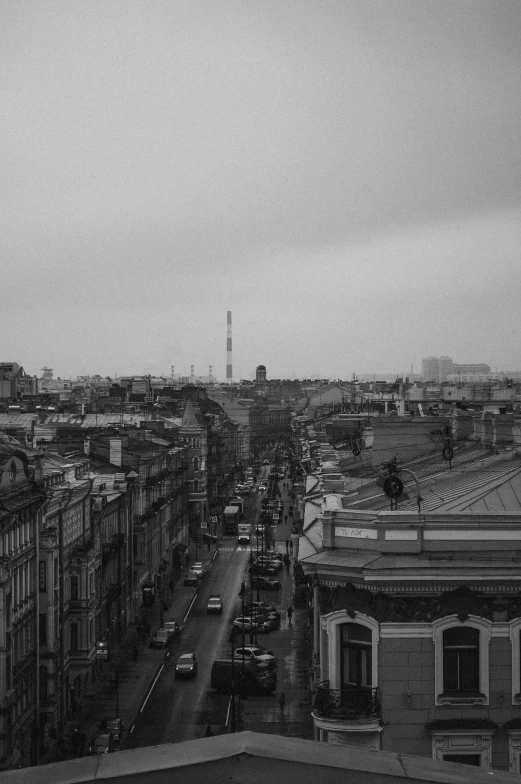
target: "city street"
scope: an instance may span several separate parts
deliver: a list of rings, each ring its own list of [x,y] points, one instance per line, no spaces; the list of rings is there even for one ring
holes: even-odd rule
[[[171,646],[170,655],[164,668],[123,742],[123,748],[128,748],[182,741],[203,736],[208,721],[215,734],[228,731],[230,698],[225,695],[216,695],[210,689],[211,664],[217,659],[231,656],[230,627],[232,619],[240,614],[240,587],[243,579],[248,583],[247,567],[250,551],[257,546],[253,537],[251,547],[237,546],[236,537],[226,537],[220,540],[218,549],[203,580],[184,624],[184,630]],[[277,658],[277,688],[273,694],[266,696],[251,696],[239,702],[237,712],[237,729],[250,729],[312,738],[312,725],[307,697],[308,683],[307,656],[307,625],[305,611],[295,611],[290,624],[286,611],[292,600],[292,574],[284,567],[276,577],[282,581],[282,590],[275,592],[260,591],[260,598],[276,605],[281,611],[281,628],[266,635],[259,635],[258,642],[273,651]],[[194,651],[198,661],[198,676],[192,680],[176,680],[174,670],[178,655]],[[245,520],[253,523],[258,515],[262,494],[255,491],[246,497]],[[206,606],[209,594],[221,594],[223,602],[223,615],[207,615]],[[289,536],[290,522],[277,526],[275,533],[276,549],[285,553],[285,541]],[[286,702],[284,713],[279,710],[278,695],[285,692]],[[262,478],[268,474],[270,468],[263,465]],[[242,639],[238,634],[235,645],[240,645]],[[180,588],[179,591],[192,592],[190,588]],[[248,588],[246,601],[252,596]],[[283,499],[287,501],[280,481]],[[249,643],[249,633],[244,637]]]

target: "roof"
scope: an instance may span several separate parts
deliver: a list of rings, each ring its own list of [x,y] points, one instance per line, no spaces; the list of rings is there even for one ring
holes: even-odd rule
[[[518,776],[501,771],[483,769],[416,756],[399,754],[360,747],[323,743],[292,737],[249,732],[239,732],[178,743],[152,746],[111,754],[74,759],[50,765],[8,771],[3,774],[6,784],[40,784],[43,774],[48,784],[93,784],[97,781],[117,780],[119,784],[154,784],[167,781],[171,784],[183,784],[187,781],[196,781],[203,784],[221,781],[277,783],[282,780],[287,784],[315,784],[319,781],[335,784],[390,784],[434,782],[449,784],[483,784],[492,778],[498,784],[518,782]]]

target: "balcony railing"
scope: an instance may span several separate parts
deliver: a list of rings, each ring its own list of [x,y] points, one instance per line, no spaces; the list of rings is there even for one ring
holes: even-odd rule
[[[324,717],[349,721],[358,720],[378,720],[381,715],[381,709],[376,688],[351,686],[340,689],[329,689],[329,681],[323,681],[317,685],[314,707],[315,712]]]

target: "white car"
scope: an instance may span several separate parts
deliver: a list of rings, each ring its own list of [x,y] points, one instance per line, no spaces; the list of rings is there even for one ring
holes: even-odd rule
[[[191,571],[196,573],[200,578],[204,575],[205,570],[204,566],[202,562],[197,562],[192,565],[191,570]]]
[[[266,485],[264,483],[260,483],[262,484],[259,484],[258,489],[259,492],[265,492],[267,489]]]
[[[255,661],[260,666],[266,668],[275,666],[276,662],[276,658],[274,654],[259,646],[252,645],[254,646],[246,646],[235,649],[234,653],[235,657],[242,659],[244,655],[244,659]]]

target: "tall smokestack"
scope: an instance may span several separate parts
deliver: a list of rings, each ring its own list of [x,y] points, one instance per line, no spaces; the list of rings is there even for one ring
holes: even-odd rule
[[[227,355],[226,376],[226,380],[231,383],[233,381],[232,360],[232,312],[227,310]]]
[[[194,384],[194,365],[191,365],[191,384]]]

